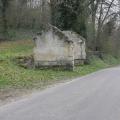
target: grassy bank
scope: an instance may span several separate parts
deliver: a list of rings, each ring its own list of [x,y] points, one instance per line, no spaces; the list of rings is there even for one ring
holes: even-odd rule
[[[103,60],[99,59],[100,58],[93,57],[90,59],[90,63],[91,64],[87,65],[76,67],[75,71],[67,71],[43,70],[39,70],[29,69],[25,69],[17,65],[12,59],[18,56],[23,56],[27,55],[28,56],[32,54],[32,49],[34,45],[33,45],[32,41],[28,40],[24,41],[23,40],[21,41],[16,41],[6,42],[0,43],[0,89],[2,89],[2,90],[10,88],[15,89],[21,89],[42,88],[48,85],[58,82],[62,82],[62,80],[65,80],[73,78],[80,76],[87,75],[85,74],[91,73],[100,69],[108,67],[112,65],[116,65],[120,63],[120,59],[116,59],[111,56],[105,56]]]

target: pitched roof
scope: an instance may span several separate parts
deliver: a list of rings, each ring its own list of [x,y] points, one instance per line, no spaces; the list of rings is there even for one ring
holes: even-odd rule
[[[69,42],[78,42],[82,43],[82,42],[86,40],[83,38],[83,37],[76,33],[72,31],[62,31],[58,28],[50,24],[49,23],[49,27],[52,28],[53,32],[61,38],[61,39],[64,38],[64,40],[68,41]]]
[[[71,41],[76,42],[83,42],[85,39],[78,34],[72,31],[63,31],[63,32]]]

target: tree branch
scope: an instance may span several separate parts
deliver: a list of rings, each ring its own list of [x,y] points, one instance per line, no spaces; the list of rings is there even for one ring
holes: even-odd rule
[[[103,25],[108,15],[112,5],[115,0],[112,0],[109,6],[105,16],[103,20],[102,21],[102,25]]]

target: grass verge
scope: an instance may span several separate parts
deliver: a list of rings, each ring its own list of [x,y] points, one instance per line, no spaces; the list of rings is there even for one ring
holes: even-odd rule
[[[100,59],[95,57],[91,57],[89,65],[85,65],[76,67],[75,71],[56,71],[51,69],[47,70],[39,70],[29,69],[25,69],[17,65],[12,59],[19,56],[28,56],[32,54],[32,49],[34,45],[33,45],[32,41],[28,40],[20,40],[16,41],[6,42],[0,43],[0,91],[1,89],[3,93],[4,90],[12,89],[19,90],[17,89],[24,90],[22,89],[29,90],[34,89],[43,88],[54,83],[61,82],[64,80],[70,79],[88,74],[98,70],[104,68],[108,67],[112,65],[116,65],[120,63],[120,60],[113,57],[109,55],[105,55],[103,60]]]

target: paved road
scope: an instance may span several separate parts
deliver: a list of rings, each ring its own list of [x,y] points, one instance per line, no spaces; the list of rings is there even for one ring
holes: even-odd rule
[[[23,100],[17,101],[17,102],[6,105],[0,108],[0,120],[120,120],[120,67],[115,67],[117,68],[111,68],[97,72],[87,76],[73,80],[72,82],[62,84],[46,90],[39,93],[36,93],[30,97]]]

